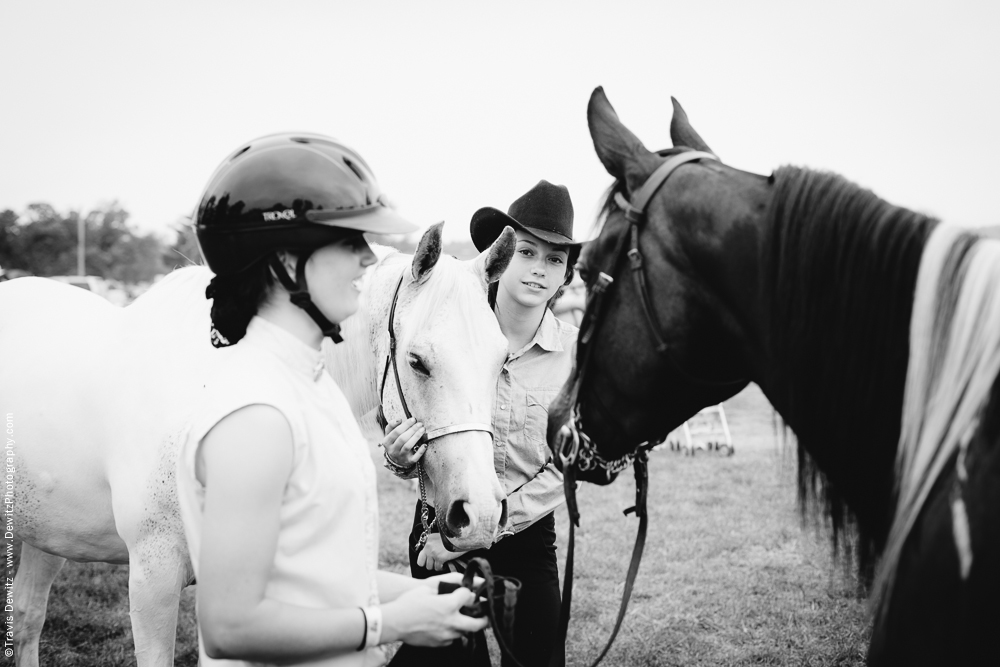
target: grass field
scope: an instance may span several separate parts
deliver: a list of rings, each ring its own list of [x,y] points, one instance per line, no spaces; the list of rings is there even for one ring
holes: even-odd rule
[[[832,562],[828,541],[813,528],[803,528],[795,504],[794,453],[777,448],[770,406],[754,386],[725,404],[737,452],[732,458],[701,452],[692,457],[664,449],[650,454],[650,532],[632,603],[617,642],[603,664],[615,666],[824,665],[863,665],[868,630],[864,602],[857,598],[854,576]],[[638,520],[622,516],[621,510],[634,502],[634,486],[629,472],[608,488],[584,486],[580,493],[582,524],[578,537],[574,609],[567,652],[569,665],[590,664],[612,629]],[[127,567],[68,563],[54,585],[41,646],[41,664],[65,667],[134,665],[127,607]],[[383,567],[403,572],[406,567],[405,539],[412,516],[413,490],[379,469]],[[175,664],[192,667],[197,664],[192,587],[183,593]],[[556,516],[562,558],[568,524],[564,510]]]

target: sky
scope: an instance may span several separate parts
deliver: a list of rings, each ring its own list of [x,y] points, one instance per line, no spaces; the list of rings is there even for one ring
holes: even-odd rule
[[[332,135],[360,151],[401,213],[424,228],[444,219],[447,240],[467,240],[470,216],[482,206],[506,207],[541,179],[567,185],[575,204],[577,236],[584,238],[610,179],[595,155],[585,119],[591,90],[602,84],[619,117],[651,149],[669,147],[670,96],[678,97],[696,130],[728,165],[763,174],[787,163],[835,171],[896,204],[961,224],[1000,224],[1000,124],[1000,2],[769,1],[659,0],[452,2],[297,0],[174,0],[170,2],[0,0],[0,207],[19,211],[32,202],[85,210],[117,199],[140,230],[165,232],[193,210],[209,174],[234,148],[255,137],[279,131],[304,130]]]

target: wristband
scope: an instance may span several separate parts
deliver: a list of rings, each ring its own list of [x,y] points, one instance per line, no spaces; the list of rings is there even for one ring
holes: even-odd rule
[[[362,651],[366,648],[368,631],[368,625],[367,614],[364,608],[360,607],[359,608],[362,612],[363,619],[365,628],[363,630],[361,643],[359,645],[356,650],[358,652]]]
[[[359,650],[363,650],[366,647],[373,647],[378,646],[381,640],[382,628],[382,616],[381,607],[374,605],[362,609],[366,620],[365,637]]]

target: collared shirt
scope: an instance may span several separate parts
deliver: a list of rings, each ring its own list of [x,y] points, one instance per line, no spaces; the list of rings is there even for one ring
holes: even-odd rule
[[[561,389],[571,372],[578,329],[572,325],[556,318],[547,308],[541,323],[532,340],[524,347],[509,355],[498,378],[493,415],[495,469],[508,497],[508,529],[518,533],[553,511],[564,501],[562,476],[554,466],[546,438],[549,405]]]
[[[379,603],[376,579],[378,547],[378,513],[375,470],[367,445],[343,393],[323,367],[321,352],[308,346],[282,328],[258,316],[250,322],[245,336],[238,344],[216,351],[199,409],[193,415],[180,448],[177,473],[178,501],[196,577],[199,570],[205,489],[196,477],[196,455],[203,438],[223,418],[246,405],[269,404],[282,412],[292,430],[293,458],[291,474],[286,482],[279,515],[280,524],[275,553],[264,596],[287,604],[317,609],[362,607]],[[385,664],[385,655],[379,646],[360,652],[349,650],[324,660],[308,662],[310,666],[365,667]],[[201,645],[200,665],[250,666],[250,662],[210,660]]]

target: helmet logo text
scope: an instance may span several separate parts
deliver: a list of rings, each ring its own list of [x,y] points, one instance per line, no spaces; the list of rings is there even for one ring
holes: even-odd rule
[[[264,221],[294,220],[296,217],[294,209],[287,209],[283,211],[264,212],[262,213]]]

